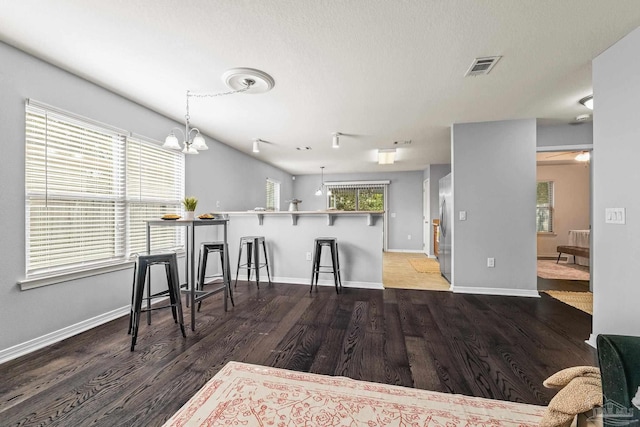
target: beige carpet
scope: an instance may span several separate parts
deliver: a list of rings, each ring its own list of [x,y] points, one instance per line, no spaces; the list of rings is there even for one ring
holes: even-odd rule
[[[420,254],[412,253],[385,252],[383,255],[383,284],[386,289],[405,289],[426,290],[449,291],[450,285],[440,274],[430,274],[418,273],[410,264],[409,260],[421,257]],[[423,255],[423,259],[430,259]],[[432,261],[437,264],[437,261],[433,260]]]
[[[528,427],[538,426],[546,407],[540,406],[465,396],[354,380],[343,377],[334,377],[247,364],[231,361],[210,380],[166,423],[164,427],[191,426],[428,426],[464,427],[471,426]]]
[[[557,265],[555,260],[537,260],[537,275],[542,278],[547,279],[581,280],[589,280],[590,278],[589,267],[574,264],[570,264],[561,261]]]
[[[577,292],[567,291],[547,290],[543,292],[554,298],[559,300],[566,304],[592,315],[593,313],[593,294],[590,292]]]
[[[416,271],[420,273],[440,274],[440,266],[438,262],[434,259],[424,257],[420,258],[412,258],[408,259],[409,262]]]

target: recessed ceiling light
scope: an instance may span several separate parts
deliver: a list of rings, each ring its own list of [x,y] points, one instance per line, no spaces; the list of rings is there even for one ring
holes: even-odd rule
[[[311,147],[307,146],[298,146],[300,147],[296,147],[296,150],[302,151],[306,151],[311,150]]]

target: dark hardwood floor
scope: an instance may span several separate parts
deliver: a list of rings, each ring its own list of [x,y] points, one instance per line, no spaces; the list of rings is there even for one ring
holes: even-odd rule
[[[542,381],[554,372],[569,366],[595,364],[595,351],[584,342],[591,332],[591,316],[542,294],[541,298],[498,297],[396,289],[380,290],[346,289],[338,296],[331,287],[321,287],[317,294],[309,295],[307,286],[280,284],[256,286],[238,282],[235,307],[225,314],[220,295],[203,302],[195,333],[187,328],[187,339],[182,337],[168,310],[154,312],[152,326],[142,325],[135,352],[129,352],[130,337],[126,334],[128,318],[121,318],[0,366],[0,426],[57,425],[62,426],[160,426],[230,360],[425,389],[453,393],[545,405],[556,392],[542,387]]]

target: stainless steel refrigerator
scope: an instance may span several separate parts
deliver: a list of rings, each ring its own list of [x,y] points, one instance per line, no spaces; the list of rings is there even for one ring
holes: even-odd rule
[[[440,210],[439,241],[438,258],[441,274],[450,284],[452,271],[451,265],[452,261],[452,235],[453,213],[453,194],[451,174],[449,174],[439,180],[439,212]]]

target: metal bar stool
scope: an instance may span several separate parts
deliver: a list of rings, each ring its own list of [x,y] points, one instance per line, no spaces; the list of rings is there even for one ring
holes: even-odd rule
[[[160,253],[156,254],[142,254],[138,256],[134,269],[134,278],[132,294],[132,301],[130,313],[128,333],[132,335],[131,348],[133,352],[137,340],[140,318],[143,312],[167,308],[171,308],[175,323],[179,324],[183,337],[186,337],[183,319],[177,263],[177,258],[175,253]],[[157,264],[163,264],[165,268],[168,290],[153,294],[150,293],[150,283],[147,287],[147,296],[144,295],[145,285],[147,282],[147,274],[150,267]],[[152,299],[162,297],[169,295],[170,304],[159,307],[152,307],[151,304]],[[142,310],[142,301],[146,299],[146,307]],[[150,316],[147,323],[150,324]]]
[[[245,236],[240,238],[238,261],[235,283],[234,286],[237,286],[238,274],[241,267],[247,267],[247,281],[250,281],[251,271],[255,271],[256,282],[258,289],[260,280],[259,273],[259,268],[266,267],[269,285],[271,282],[270,274],[267,254],[265,240],[264,236]],[[243,248],[246,244],[247,248],[247,262],[241,265],[242,254]],[[258,247],[261,242],[264,255],[264,262],[260,264],[259,249]],[[252,253],[253,255],[253,265],[252,262]]]
[[[201,244],[199,256],[197,289],[202,291],[205,284],[211,284],[209,283],[205,283],[205,280],[217,277],[222,277],[223,282],[221,287],[218,289],[212,290],[211,293],[215,293],[223,291],[225,300],[229,297],[233,306],[235,306],[233,298],[233,293],[230,284],[230,267],[228,261],[228,257],[225,257],[225,253],[228,249],[226,244],[223,242],[207,242]],[[208,255],[211,252],[217,252],[220,257],[220,265],[222,270],[222,274],[218,274],[207,277],[205,274],[207,265]],[[202,301],[198,301],[198,312],[200,309]]]
[[[340,274],[339,255],[337,238],[329,237],[315,238],[311,283],[310,294],[313,290],[314,280],[316,287],[316,293],[318,290],[318,278],[320,273],[331,273],[333,274],[336,291],[339,294],[342,288],[341,278]],[[330,266],[325,266],[321,265],[321,258],[322,248],[326,246],[330,248],[332,265]]]

